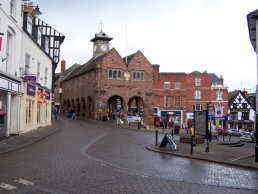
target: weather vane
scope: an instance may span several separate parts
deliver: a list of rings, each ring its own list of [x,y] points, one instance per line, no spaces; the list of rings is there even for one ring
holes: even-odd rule
[[[102,30],[103,24],[102,20],[100,21],[101,27],[101,32]]]

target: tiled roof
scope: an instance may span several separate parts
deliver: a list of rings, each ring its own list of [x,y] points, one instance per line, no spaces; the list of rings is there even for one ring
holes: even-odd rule
[[[220,79],[215,73],[211,73],[209,74],[211,77],[212,84],[217,85],[223,85],[223,79]]]
[[[231,92],[228,92],[228,105],[230,106],[233,102],[239,93],[241,91],[237,90],[235,90]]]
[[[70,67],[64,72],[59,75],[62,76],[63,76],[63,80],[61,81],[66,81],[71,78],[71,75],[75,69],[79,68],[81,65],[79,64],[74,64],[74,65]]]
[[[96,65],[108,52],[105,53],[101,55],[98,55],[94,57],[92,57],[89,61],[82,65],[78,66],[69,73],[69,75],[68,75],[62,80],[65,81],[66,81],[80,75],[90,71],[94,69],[95,69]]]
[[[127,58],[127,65],[131,60],[136,54],[137,53],[132,53],[134,54],[128,55],[128,56],[123,58],[123,59],[125,63]]]

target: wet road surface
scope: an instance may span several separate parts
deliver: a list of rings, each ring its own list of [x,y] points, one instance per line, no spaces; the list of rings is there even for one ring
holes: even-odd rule
[[[8,154],[0,155],[0,193],[114,193],[225,193],[258,193],[258,172],[254,170],[250,170],[228,166],[221,165],[156,153],[146,149],[145,146],[154,143],[154,134],[152,133],[107,126],[97,122],[89,121],[70,120],[61,118],[65,125],[64,129],[28,147]]]

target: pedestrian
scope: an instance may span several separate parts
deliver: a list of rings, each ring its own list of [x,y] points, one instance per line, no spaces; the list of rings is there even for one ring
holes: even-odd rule
[[[117,125],[120,125],[120,111],[117,111],[116,114],[116,121]]]
[[[55,119],[56,121],[57,119],[58,110],[56,106],[54,109],[54,113]]]
[[[76,114],[74,106],[71,111],[71,119],[77,120],[76,119]]]

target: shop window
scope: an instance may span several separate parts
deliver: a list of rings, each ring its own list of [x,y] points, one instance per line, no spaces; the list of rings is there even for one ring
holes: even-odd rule
[[[41,122],[41,103],[38,103],[37,106],[37,124],[40,124]]]
[[[34,100],[27,99],[26,102],[26,124],[33,124],[33,114]]]

